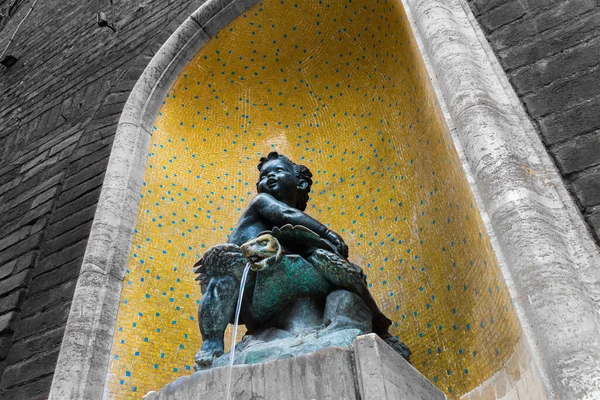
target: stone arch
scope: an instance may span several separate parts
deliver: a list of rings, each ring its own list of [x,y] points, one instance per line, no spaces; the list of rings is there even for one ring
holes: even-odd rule
[[[594,347],[590,341],[553,335],[553,331],[568,329],[568,321],[574,318],[595,323],[589,312],[595,306],[588,295],[577,292],[594,273],[589,269],[597,255],[590,241],[578,241],[585,228],[570,216],[574,208],[525,115],[511,93],[503,76],[498,76],[488,55],[459,0],[422,2],[407,0],[403,4],[413,17],[413,28],[421,42],[421,49],[429,60],[430,74],[439,76],[436,87],[440,99],[447,107],[447,121],[463,148],[481,198],[480,209],[489,215],[491,230],[498,236],[495,241],[496,251],[505,261],[505,273],[514,298],[537,294],[535,304],[517,303],[521,320],[532,320],[533,332],[526,332],[529,340],[540,339],[540,348],[532,347],[534,369],[542,371],[547,389],[553,379],[562,380],[561,359],[570,353],[569,346],[584,354],[586,345]],[[51,398],[99,397],[102,392],[124,271],[127,259],[153,121],[163,98],[179,71],[210,38],[253,3],[241,1],[209,1],[183,23],[152,60],[137,83],[123,111],[74,299],[53,383]],[[565,299],[559,287],[549,287],[545,293],[536,293],[546,274],[561,275],[563,283],[573,289]],[[552,315],[543,304],[560,299],[577,302],[579,308]],[[574,279],[569,265],[579,267]],[[558,383],[559,391],[571,389],[562,387],[566,383]],[[550,328],[543,326],[548,319],[552,323]],[[546,364],[550,372],[549,376],[544,374]],[[514,285],[511,276],[519,281]]]
[[[98,398],[102,397],[123,277],[125,270],[139,198],[139,194],[151,133],[153,119],[170,85],[181,69],[198,50],[217,32],[254,2],[250,1],[233,1],[213,0],[205,2],[194,2],[203,4],[185,20],[160,48],[147,65],[132,91],[121,114],[99,201],[75,292],[51,389],[50,398]],[[144,65],[149,55],[143,53],[138,64]]]

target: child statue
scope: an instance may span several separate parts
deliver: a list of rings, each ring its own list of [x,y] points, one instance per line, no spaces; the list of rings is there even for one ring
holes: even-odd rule
[[[197,369],[211,368],[214,360],[224,353],[224,332],[228,324],[233,322],[242,273],[248,261],[253,267],[248,276],[243,296],[241,320],[246,326],[249,335],[269,327],[291,326],[290,320],[297,317],[290,307],[300,299],[322,309],[330,294],[336,291],[336,298],[355,296],[343,301],[359,302],[365,310],[361,317],[369,320],[367,326],[359,322],[360,332],[365,333],[371,328],[406,358],[410,355],[409,349],[386,332],[391,323],[380,311],[367,289],[365,276],[360,268],[347,260],[348,248],[341,236],[304,212],[312,183],[312,175],[307,167],[293,163],[286,156],[272,152],[259,160],[258,169],[260,173],[257,185],[258,193],[244,212],[227,243],[209,249],[195,266],[202,289],[203,296],[198,311],[200,328],[203,340],[202,346],[195,358]],[[357,316],[349,316],[343,323],[331,324],[331,317],[319,328],[346,325]],[[302,318],[315,319],[310,307],[302,306],[305,314]],[[275,276],[270,270],[280,271]]]

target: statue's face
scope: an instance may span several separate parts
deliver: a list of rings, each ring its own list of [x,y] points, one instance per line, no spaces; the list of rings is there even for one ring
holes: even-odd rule
[[[297,189],[298,183],[293,166],[289,163],[280,159],[275,159],[265,163],[260,171],[260,176],[257,185],[257,189],[259,193],[267,193],[279,200],[283,200],[285,198],[294,197]]]

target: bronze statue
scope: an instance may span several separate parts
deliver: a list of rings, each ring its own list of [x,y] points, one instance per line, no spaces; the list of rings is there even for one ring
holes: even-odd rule
[[[249,261],[252,268],[244,290],[240,323],[246,324],[247,336],[240,344],[235,363],[252,363],[305,353],[331,345],[348,345],[356,335],[376,332],[408,360],[410,353],[407,347],[392,337],[388,332],[391,321],[381,313],[367,288],[365,275],[360,268],[347,260],[348,248],[341,236],[304,212],[312,183],[312,173],[304,166],[295,164],[286,157],[272,151],[257,164],[260,175],[257,184],[258,193],[245,211],[227,243],[210,248],[195,266],[202,289],[203,296],[199,309],[199,322],[203,343],[195,358],[197,370],[224,364],[224,330],[233,320],[243,269]],[[303,345],[295,344],[301,336]]]

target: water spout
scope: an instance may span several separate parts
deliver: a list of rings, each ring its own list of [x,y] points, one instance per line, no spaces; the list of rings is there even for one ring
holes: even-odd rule
[[[238,327],[239,318],[245,285],[248,273],[250,269],[251,264],[252,263],[248,262],[244,270],[241,281],[236,310],[234,324],[234,329],[232,335],[230,351],[230,358],[226,400],[231,400],[231,390],[232,372],[235,359],[235,349]]]

